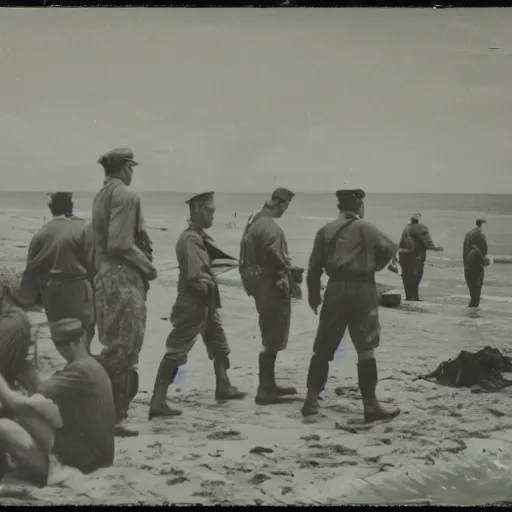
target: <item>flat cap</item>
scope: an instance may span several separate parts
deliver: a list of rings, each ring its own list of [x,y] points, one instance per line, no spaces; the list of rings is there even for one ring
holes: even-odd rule
[[[104,166],[110,166],[112,167],[119,166],[125,163],[129,163],[133,166],[139,165],[138,162],[134,161],[134,155],[132,150],[128,148],[116,148],[109,151],[104,154],[98,159],[98,163]]]
[[[348,189],[344,190],[337,190],[336,192],[336,196],[339,202],[344,201],[348,199],[364,199],[366,196],[365,192],[361,189]]]
[[[416,212],[412,214],[411,217],[412,220],[420,221],[422,217],[421,213],[417,212]]]
[[[212,191],[208,191],[210,192],[205,192],[196,194],[191,197],[185,201],[185,203],[190,205],[203,202],[206,202],[214,198],[214,192]]]
[[[55,322],[50,322],[49,326],[52,340],[56,343],[74,341],[82,335],[84,331],[81,320],[74,318],[65,318]]]
[[[487,223],[486,219],[480,218],[476,220],[476,224],[478,227],[482,226],[486,221]]]
[[[283,187],[277,187],[272,194],[272,199],[276,199],[287,202],[291,201],[292,199],[295,195],[295,193],[290,190]]]
[[[71,192],[55,192],[51,193],[48,193],[52,202],[54,201],[67,200],[72,200],[73,193]]]

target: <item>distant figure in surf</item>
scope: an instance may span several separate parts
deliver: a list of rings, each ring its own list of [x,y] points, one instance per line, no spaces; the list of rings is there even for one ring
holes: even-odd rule
[[[263,349],[259,355],[259,386],[255,401],[260,405],[283,403],[285,395],[294,395],[298,392],[295,387],[282,387],[277,385],[275,378],[275,365],[278,352],[286,349],[288,342],[291,317],[291,301],[294,296],[294,292],[302,281],[302,270],[292,266],[284,231],[273,219],[281,217],[288,208],[295,194],[288,189],[279,188],[274,191],[261,210],[250,217],[244,231],[241,242],[239,270],[246,293],[254,298],[259,320]]]
[[[385,268],[399,248],[372,224],[364,220],[364,191],[360,189],[337,191],[339,218],[323,226],[316,234],[307,272],[308,302],[315,314],[322,303],[321,290],[321,276],[324,270],[329,277],[320,314],[320,318],[307,378],[307,396],[302,409],[302,415],[309,416],[317,414],[319,409],[318,398],[328,378],[329,364],[333,359],[347,328],[358,355],[358,378],[366,422],[393,418],[401,412],[398,408],[384,409],[377,400],[375,391],[378,381],[377,368],[374,351],[380,344],[380,326],[378,313],[379,301],[375,280],[375,273]]]
[[[176,245],[176,254],[179,266],[178,294],[170,315],[170,319],[173,329],[166,340],[166,352],[159,366],[150,403],[149,418],[178,416],[182,410],[171,409],[167,403],[167,390],[176,378],[179,367],[185,364],[198,336],[201,335],[210,359],[212,360],[216,379],[215,398],[220,401],[242,399],[247,395],[231,385],[227,372],[230,367],[230,350],[218,311],[221,307],[220,295],[216,278],[211,266],[212,260],[207,248],[212,240],[204,230],[212,226],[215,211],[214,192],[206,192],[194,196],[186,201],[190,210],[189,226],[181,234]]]
[[[480,303],[481,292],[484,279],[484,267],[490,263],[487,257],[488,249],[486,238],[482,228],[483,224],[487,221],[484,219],[477,219],[475,228],[471,229],[465,236],[463,244],[463,252],[464,272],[465,280],[469,290],[470,296],[470,302],[468,307],[478,307]]]
[[[98,161],[105,171],[104,186],[93,199],[92,216],[94,243],[94,292],[99,340],[106,348],[102,354],[102,360],[109,357],[113,360],[124,366],[112,381],[117,423],[128,417],[129,404],[138,390],[138,375],[136,367],[144,339],[146,326],[146,300],[150,281],[156,279],[157,272],[152,262],[151,242],[147,234],[139,195],[130,189],[134,168],[138,165],[131,150],[127,148],[119,148],[110,151],[101,156]]]
[[[72,192],[56,192],[51,194],[51,199],[48,206],[53,216],[33,237],[29,246],[26,267],[23,277],[20,299],[30,307],[34,301],[41,299],[49,322],[57,321],[63,318],[71,317],[81,319],[86,330],[89,344],[94,335],[95,314],[92,285],[93,267],[93,252],[92,225],[73,214]],[[30,286],[39,292],[30,300],[25,292]]]
[[[402,279],[404,287],[406,301],[420,301],[419,294],[419,288],[423,275],[427,250],[438,251],[444,251],[443,247],[437,246],[432,241],[428,227],[421,222],[422,217],[420,213],[414,213],[411,217],[411,222],[404,229],[399,244],[399,260],[402,271]]]

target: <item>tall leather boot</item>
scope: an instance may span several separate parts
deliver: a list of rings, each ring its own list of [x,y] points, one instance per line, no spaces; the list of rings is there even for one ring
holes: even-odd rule
[[[149,420],[158,417],[174,417],[182,414],[182,410],[171,409],[167,402],[167,392],[168,388],[175,378],[177,374],[179,366],[176,362],[164,356],[160,364],[155,381],[154,389],[149,408]]]
[[[273,367],[274,363],[272,359],[272,353],[264,351],[259,354],[259,387],[255,399],[255,403],[259,405],[271,405],[284,403],[288,401],[285,397],[279,395],[275,387],[275,382],[273,377],[274,371]]]
[[[303,416],[308,416],[317,415],[319,408],[319,395],[324,388],[328,377],[329,366],[329,362],[315,354],[311,359],[307,379],[307,387],[308,389],[306,398],[301,411]]]
[[[227,372],[230,366],[228,357],[224,358],[214,359],[214,368],[216,379],[215,399],[220,401],[229,400],[239,400],[246,397],[247,393],[240,391],[234,386],[231,385]]]
[[[289,387],[282,387],[277,385],[275,375],[275,364],[277,356],[277,352],[270,352],[268,360],[269,360],[269,384],[271,384],[276,394],[280,396],[295,395],[297,394],[297,389],[291,386]]]
[[[386,409],[381,406],[376,397],[376,388],[378,380],[376,359],[360,360],[358,366],[358,378],[364,409],[364,418],[366,423],[381,420],[388,420],[397,416],[400,412],[399,408]]]

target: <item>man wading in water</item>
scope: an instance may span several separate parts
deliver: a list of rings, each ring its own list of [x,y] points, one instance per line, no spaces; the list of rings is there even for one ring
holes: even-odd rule
[[[463,248],[464,275],[470,294],[470,302],[468,307],[478,307],[480,303],[481,292],[485,273],[484,267],[490,263],[487,257],[488,249],[486,238],[483,232],[482,227],[486,221],[483,219],[477,219],[475,228],[471,229],[464,237]]]
[[[422,280],[427,250],[438,251],[444,251],[443,247],[437,246],[432,241],[428,227],[424,224],[420,222],[422,217],[420,213],[414,213],[411,218],[411,222],[404,229],[399,244],[399,260],[402,270],[402,280],[407,301],[420,301],[419,294],[419,286]]]
[[[309,263],[307,278],[309,305],[316,314],[321,302],[321,276],[324,270],[329,278],[320,315],[320,319],[307,378],[307,395],[302,411],[303,416],[318,414],[318,396],[327,381],[330,360],[332,361],[347,328],[358,355],[358,377],[366,422],[393,418],[399,414],[399,409],[386,410],[379,404],[375,393],[378,380],[374,351],[380,344],[380,325],[378,315],[378,298],[374,273],[385,268],[397,250],[397,246],[372,224],[364,220],[364,190],[351,190],[341,190],[336,192],[340,217],[321,228],[316,235]]]
[[[157,277],[157,272],[152,263],[151,243],[145,229],[139,196],[129,188],[132,181],[134,167],[138,165],[131,150],[126,148],[113,149],[99,158],[98,162],[105,170],[104,185],[93,200],[92,217],[94,243],[94,287],[99,341],[107,348],[98,359],[107,368],[116,368],[114,373],[110,371],[116,409],[116,418],[118,422],[127,417],[130,402],[138,391],[138,375],[135,369],[144,339],[146,324],[146,299],[150,281]]]
[[[51,200],[48,204],[53,218],[34,235],[29,246],[26,269],[22,280],[32,280],[33,284],[39,290],[48,321],[54,322],[66,317],[79,318],[86,329],[88,344],[93,339],[95,318],[93,293],[91,281],[93,245],[91,228],[84,220],[73,215],[72,192],[57,192],[51,195]]]
[[[281,387],[276,384],[275,375],[275,363],[278,352],[286,349],[289,335],[291,315],[291,303],[293,287],[296,281],[302,282],[302,270],[292,267],[284,232],[273,218],[280,218],[288,208],[295,194],[287,189],[278,187],[260,211],[249,219],[242,238],[240,254],[240,273],[246,293],[254,298],[259,320],[263,349],[259,356],[259,386],[255,402],[261,405],[282,403],[284,395],[295,395],[297,392],[295,387]]]
[[[213,362],[216,381],[215,396],[217,400],[243,399],[247,395],[231,385],[227,372],[230,366],[229,356],[230,350],[218,310],[221,306],[218,285],[211,266],[211,258],[207,248],[212,240],[204,231],[212,226],[215,210],[213,191],[194,196],[186,201],[190,209],[189,227],[181,233],[176,245],[176,254],[179,266],[178,294],[170,316],[170,320],[173,328],[166,341],[166,352],[159,367],[150,404],[149,419],[156,417],[167,417],[179,415],[182,411],[169,408],[166,398],[168,387],[174,380],[180,366],[185,365],[198,335],[202,335],[209,357]]]

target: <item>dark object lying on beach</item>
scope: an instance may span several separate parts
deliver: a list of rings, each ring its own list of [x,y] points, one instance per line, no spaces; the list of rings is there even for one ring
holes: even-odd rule
[[[512,372],[512,358],[501,353],[499,349],[488,346],[483,349],[475,353],[465,351],[461,351],[456,359],[451,359],[440,364],[436,370],[426,375],[418,377],[414,380],[423,379],[427,380],[435,378],[440,384],[447,385],[454,387],[469,387],[478,386],[487,391],[498,391],[512,385],[512,381],[504,378],[502,372]]]
[[[394,293],[390,293],[394,288],[390,286],[377,283],[377,289],[379,301],[379,305],[383,307],[387,307],[394,308],[400,306],[401,302],[401,294],[396,292]]]

